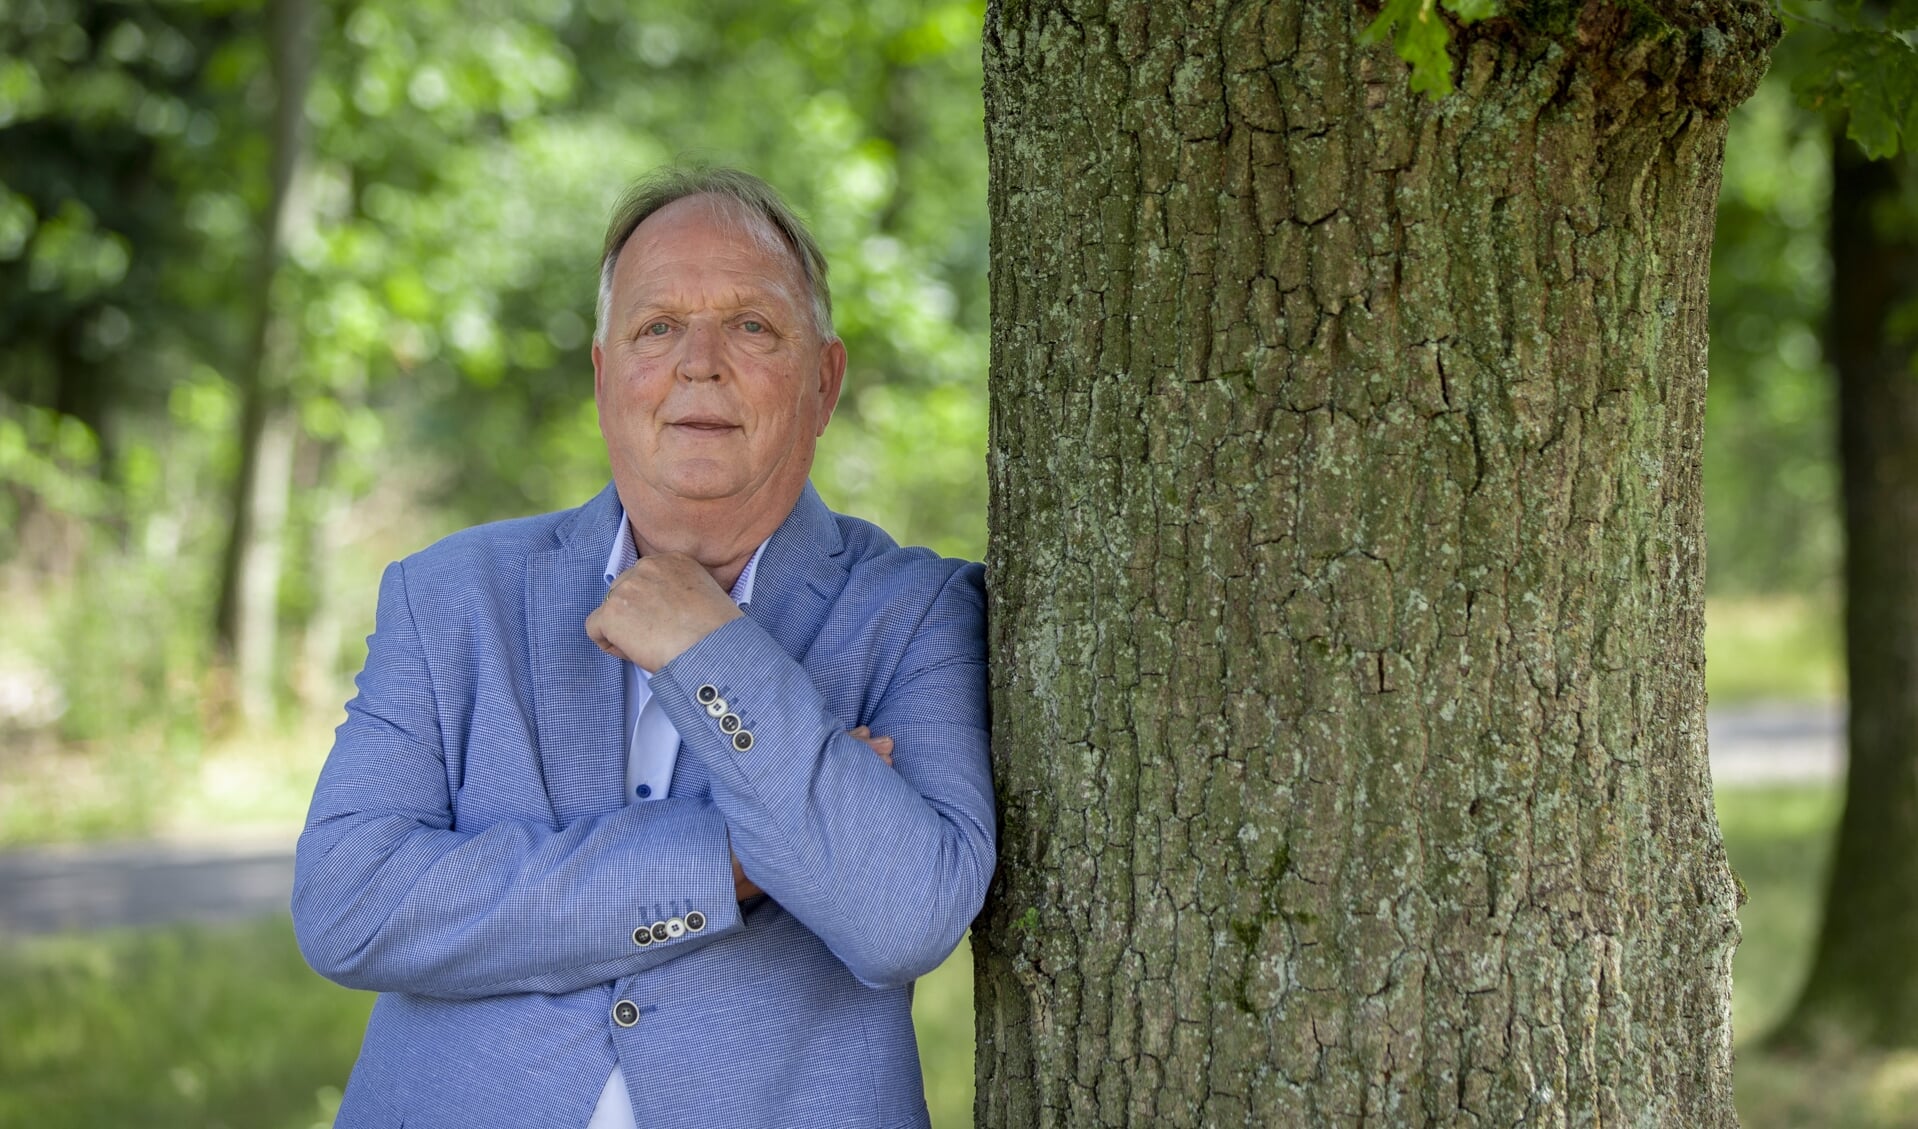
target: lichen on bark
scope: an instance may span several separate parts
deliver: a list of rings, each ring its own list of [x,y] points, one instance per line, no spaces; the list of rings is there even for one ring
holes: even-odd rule
[[[1358,47],[1364,13],[1342,3],[1115,3],[994,5],[986,23],[987,116],[993,225],[992,620],[995,765],[1003,818],[1001,878],[977,933],[979,1125],[1731,1125],[1729,963],[1737,932],[1732,884],[1712,813],[1704,746],[1699,441],[1703,410],[1707,260],[1725,118],[1775,33],[1758,3],[1678,6],[1668,47],[1633,52],[1604,39],[1607,4],[1587,4],[1572,27],[1580,44],[1496,19],[1459,36],[1459,93],[1437,104],[1412,95],[1390,50]]]

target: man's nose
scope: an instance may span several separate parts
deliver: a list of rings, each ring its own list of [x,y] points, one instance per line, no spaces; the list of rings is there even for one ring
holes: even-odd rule
[[[681,380],[693,381],[719,380],[724,374],[724,345],[721,327],[711,321],[701,318],[689,323],[679,359],[677,374]]]

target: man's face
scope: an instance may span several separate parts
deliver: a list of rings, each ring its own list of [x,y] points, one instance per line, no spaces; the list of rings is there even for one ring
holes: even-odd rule
[[[809,472],[816,444],[836,404],[846,359],[842,344],[821,339],[813,323],[810,296],[796,256],[761,218],[742,214],[715,197],[682,198],[652,214],[633,231],[616,264],[604,341],[593,346],[596,400],[616,482],[629,507],[730,499],[743,507],[742,525],[781,518],[797,499]]]

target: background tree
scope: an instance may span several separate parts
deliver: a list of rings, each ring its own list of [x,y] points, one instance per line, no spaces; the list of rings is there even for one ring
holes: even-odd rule
[[[994,288],[992,478],[996,772],[1004,816],[1000,884],[979,935],[979,1124],[1457,1124],[1571,1119],[1680,1126],[1730,1125],[1732,888],[1713,817],[1703,741],[1700,449],[1710,224],[1727,113],[1756,85],[1778,25],[1761,3],[1529,8],[1470,28],[1455,41],[1460,91],[1437,104],[1415,96],[1391,53],[1360,48],[1350,5],[1296,2],[1248,5],[1000,4],[988,11],[986,61]],[[1430,50],[1404,23],[1445,19],[1431,4],[1399,4],[1401,50],[1430,66]]]
[[[1838,387],[1837,447],[1843,474],[1844,607],[1848,708],[1845,802],[1814,961],[1802,995],[1779,1033],[1785,1042],[1858,1041],[1893,1047],[1918,1046],[1918,902],[1918,616],[1918,160],[1910,150],[1918,135],[1918,4],[1847,4],[1826,14],[1839,24],[1813,24],[1806,34],[1817,53],[1798,83],[1811,102],[1824,105],[1830,126],[1830,306],[1823,347]]]

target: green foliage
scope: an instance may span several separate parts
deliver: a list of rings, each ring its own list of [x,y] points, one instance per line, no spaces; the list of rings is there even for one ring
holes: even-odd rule
[[[1886,159],[1918,142],[1918,2],[1908,0],[1835,0],[1825,4],[1784,4],[1781,9],[1790,32],[1806,39],[1810,59],[1793,84],[1802,102],[1808,107],[1846,112],[1846,134],[1871,159]]]
[[[1498,0],[1387,0],[1377,17],[1361,32],[1360,43],[1372,46],[1390,37],[1397,54],[1411,66],[1410,88],[1436,100],[1453,91],[1453,63],[1448,50],[1452,32],[1442,12],[1449,12],[1462,27],[1499,14]]]
[[[1790,93],[1791,77],[1800,65],[1804,43],[1787,38],[1774,67],[1752,98],[1733,113],[1727,142],[1711,266],[1710,367],[1703,459],[1709,592],[1718,598],[1768,593],[1832,593],[1837,587],[1841,539],[1836,456],[1835,385],[1823,355],[1821,337],[1827,309],[1830,265],[1825,240],[1830,191],[1830,132],[1821,118],[1797,106]]]
[[[590,349],[600,233],[609,206],[632,177],[679,156],[740,164],[778,184],[810,219],[832,262],[836,319],[851,354],[847,391],[814,475],[829,503],[878,520],[902,540],[977,558],[984,550],[986,253],[978,0],[824,0],[771,6],[746,0],[661,0],[638,11],[619,3],[367,0],[316,7],[316,63],[304,110],[309,134],[272,287],[255,286],[268,181],[270,93],[263,0],[167,5],[85,5],[73,0],[4,0],[0,22],[0,567],[14,587],[79,617],[37,635],[32,663],[121,693],[70,688],[59,728],[65,740],[95,739],[168,712],[164,695],[221,697],[171,664],[205,662],[208,647],[175,645],[176,628],[210,616],[237,452],[237,382],[260,301],[273,311],[270,391],[299,424],[281,590],[283,685],[338,680],[352,649],[307,644],[364,635],[376,566],[462,524],[577,504],[602,486],[608,473],[593,405]],[[112,623],[136,624],[167,670],[130,677],[97,637]]]

